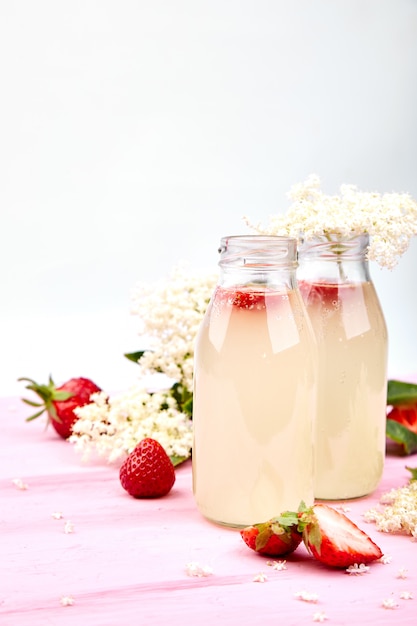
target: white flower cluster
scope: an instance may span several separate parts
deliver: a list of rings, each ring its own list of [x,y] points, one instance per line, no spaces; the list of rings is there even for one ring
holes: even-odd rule
[[[285,235],[308,240],[316,237],[336,235],[341,238],[366,233],[371,237],[368,251],[368,258],[379,263],[383,267],[392,269],[409,246],[410,239],[417,234],[417,202],[407,194],[390,193],[362,192],[352,185],[341,185],[340,195],[325,195],[320,188],[321,183],[318,176],[310,175],[305,182],[294,185],[288,195],[293,202],[286,213],[272,216],[268,227],[253,224],[245,217],[246,223],[254,230],[261,234],[278,235]]]
[[[193,275],[182,268],[176,268],[167,281],[156,285],[139,284],[133,292],[133,313],[140,317],[140,334],[146,336],[149,344],[139,362],[139,383],[131,389],[112,397],[103,392],[92,395],[92,403],[76,409],[77,419],[70,440],[85,458],[93,451],[112,462],[130,453],[143,438],[150,437],[158,441],[175,463],[190,457],[192,442],[192,423],[190,415],[184,410],[174,391],[176,385],[181,385],[180,395],[186,400],[192,398],[194,340],[216,282],[215,277]],[[146,389],[144,381],[157,374],[164,374],[169,380],[168,388],[153,390]]]
[[[200,275],[187,272],[184,267],[177,267],[173,271],[169,279],[158,284],[138,284],[133,292],[133,303],[132,312],[139,317],[141,324],[141,333],[149,339],[149,350],[140,358],[139,365],[144,375],[150,372],[161,372],[173,380],[181,384],[191,392],[193,383],[193,367],[194,341],[201,321],[217,280],[215,276]]]
[[[70,440],[86,459],[93,450],[111,463],[130,453],[143,438],[150,437],[158,441],[170,457],[185,459],[189,457],[192,443],[192,422],[187,415],[178,411],[175,401],[167,392],[150,393],[144,389],[137,387],[110,398],[103,392],[92,395],[92,403],[76,409],[78,419],[74,426]]]
[[[372,508],[364,514],[365,520],[369,522],[375,522],[377,529],[383,532],[392,533],[403,533],[411,535],[413,539],[417,539],[417,480],[412,480],[409,485],[397,489],[393,489],[381,497],[380,502],[384,506],[381,511],[376,508]]]

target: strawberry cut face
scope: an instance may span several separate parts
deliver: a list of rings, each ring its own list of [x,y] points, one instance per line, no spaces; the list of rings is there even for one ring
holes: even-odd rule
[[[300,522],[304,525],[303,538],[306,547],[315,558],[326,565],[334,567],[345,568],[355,564],[367,564],[382,557],[382,551],[370,537],[348,518],[343,514],[324,504],[316,504],[304,513],[300,513]]]
[[[417,404],[413,404],[411,405],[398,405],[393,407],[388,414],[387,418],[391,419],[399,423],[405,427],[409,430],[417,435]]]
[[[243,311],[264,311],[268,306],[272,306],[278,304],[282,298],[288,295],[284,292],[279,292],[273,289],[265,288],[258,285],[250,285],[239,287],[218,287],[215,296],[215,301],[223,305],[233,306],[236,309]]]

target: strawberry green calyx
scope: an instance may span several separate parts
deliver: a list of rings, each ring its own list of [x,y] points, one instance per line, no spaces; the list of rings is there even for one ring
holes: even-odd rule
[[[300,534],[303,538],[305,544],[308,550],[310,551],[309,545],[313,545],[319,554],[322,540],[321,531],[314,512],[314,506],[308,507],[302,500],[297,511],[286,511],[276,518],[275,518],[280,525]]]
[[[264,522],[251,525],[244,528],[240,531],[242,538],[248,547],[260,554],[270,556],[279,556],[289,554],[295,550],[302,541],[302,535],[297,529],[298,522],[297,513],[290,512],[286,512],[278,516],[270,519]]]
[[[301,514],[299,526],[302,534],[304,543],[308,551],[311,553],[313,547],[319,556],[321,554],[322,534],[319,525],[312,509]]]
[[[287,527],[292,530],[301,533],[303,532],[307,524],[311,522],[311,517],[314,513],[312,507],[307,507],[305,503],[302,500],[297,511],[285,511],[275,518],[282,526]]]
[[[19,382],[24,381],[30,383],[25,388],[36,393],[42,402],[36,402],[23,398],[22,401],[30,406],[41,409],[27,418],[26,421],[31,421],[37,418],[46,411],[48,414],[48,421],[51,419],[60,422],[61,420],[56,411],[55,405],[53,403],[57,401],[65,401],[72,397],[74,394],[70,392],[57,389],[50,375],[48,384],[39,384],[29,378],[18,378]]]
[[[31,379],[27,378],[21,378],[19,380],[28,382],[27,389],[37,394],[40,400],[35,402],[31,400],[23,399],[25,403],[38,409],[36,413],[27,418],[28,422],[38,417],[46,410],[48,418],[47,425],[51,424],[54,429],[62,438],[66,439],[73,433],[73,427],[78,419],[76,411],[79,408],[90,402],[92,394],[102,391],[91,379],[80,377],[72,378],[58,387],[56,387],[50,375],[48,384],[44,385],[40,385]]]
[[[311,521],[311,516],[313,512],[312,508],[307,508],[304,502],[301,502],[298,511],[286,511],[275,517],[265,522],[253,525],[258,530],[258,534],[256,538],[256,550],[262,550],[268,543],[269,539],[273,536],[278,536],[283,543],[291,544],[297,535],[301,537],[306,527]]]
[[[283,543],[290,545],[291,541],[291,537],[290,530],[292,529],[283,526],[277,521],[277,517],[266,522],[253,525],[258,531],[255,542],[255,549],[259,551],[263,550],[267,545],[272,536],[278,536]]]

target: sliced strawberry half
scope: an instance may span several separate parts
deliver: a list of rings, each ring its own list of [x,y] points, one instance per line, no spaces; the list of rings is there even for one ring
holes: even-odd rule
[[[281,516],[273,518],[265,522],[252,525],[245,528],[240,531],[242,538],[248,547],[262,555],[273,556],[280,556],[288,554],[292,552],[298,547],[302,540],[302,534],[297,530],[298,522],[298,518],[296,513],[286,512]]]
[[[235,291],[229,299],[233,305],[239,308],[246,309],[265,308],[265,293],[257,291]]]
[[[392,407],[387,416],[388,419],[391,419],[399,423],[415,434],[417,434],[417,404],[413,404],[409,405],[399,405]]]
[[[345,568],[355,564],[366,564],[381,558],[383,554],[381,550],[372,539],[344,514],[327,505],[320,503],[308,508],[301,507],[299,514],[300,525],[303,529],[303,540],[310,553],[319,561],[329,566]]]

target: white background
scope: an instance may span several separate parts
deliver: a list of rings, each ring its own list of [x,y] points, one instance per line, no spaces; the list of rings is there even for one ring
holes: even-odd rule
[[[130,291],[137,282],[164,278],[181,259],[208,271],[216,268],[218,242],[222,235],[248,233],[241,216],[263,221],[288,206],[287,191],[312,173],[320,175],[325,193],[336,193],[342,183],[356,184],[361,190],[408,192],[417,198],[417,0],[20,0],[3,0],[0,4],[0,194],[1,228],[0,265],[0,394],[11,395],[24,391],[16,377],[29,376],[44,382],[51,373],[58,383],[77,375],[88,376],[110,391],[127,388],[136,377],[135,365],[124,359],[123,352],[141,348],[137,320],[130,315]],[[390,375],[402,376],[417,370],[416,291],[417,244],[416,240],[393,272],[371,267],[390,332]]]

